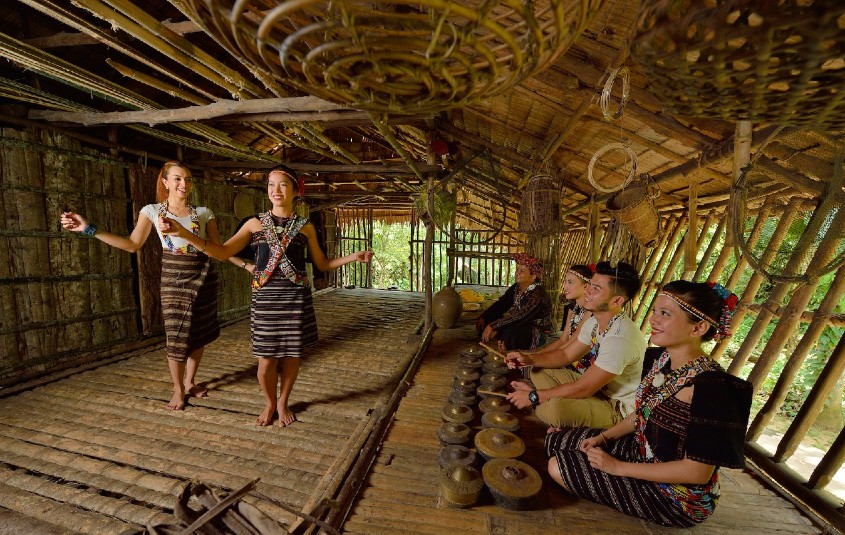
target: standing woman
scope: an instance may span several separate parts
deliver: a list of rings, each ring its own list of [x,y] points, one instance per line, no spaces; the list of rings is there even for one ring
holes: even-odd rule
[[[164,164],[157,178],[156,204],[146,205],[141,211],[134,229],[129,237],[118,236],[98,229],[79,214],[65,211],[61,217],[61,225],[67,230],[96,238],[113,247],[135,254],[141,248],[155,225],[163,247],[160,296],[165,330],[168,363],[173,385],[173,395],[167,406],[169,410],[184,409],[186,394],[204,398],[207,394],[205,388],[195,385],[195,378],[205,347],[219,336],[217,295],[219,286],[219,279],[204,251],[204,243],[219,242],[219,232],[212,212],[209,208],[187,204],[192,185],[192,176],[187,167],[178,161],[171,161]],[[190,234],[197,237],[199,249],[185,240],[164,235],[158,228],[159,219],[170,218],[190,227]]]
[[[333,270],[353,261],[369,262],[372,256],[371,251],[360,251],[341,258],[327,259],[319,245],[314,225],[294,212],[295,199],[303,194],[304,184],[293,171],[283,166],[277,166],[268,173],[267,192],[273,208],[248,220],[225,244],[207,243],[207,253],[220,261],[245,254],[240,252],[248,245],[252,251],[255,265],[240,260],[235,262],[253,273],[251,313],[251,326],[253,353],[259,360],[257,377],[267,404],[256,420],[256,425],[269,426],[277,413],[280,426],[284,427],[295,421],[295,414],[289,409],[289,397],[298,373],[304,348],[316,343],[318,335],[310,285],[305,266],[306,251],[315,266],[322,271]],[[205,246],[201,239],[187,231],[181,223],[168,219],[161,224],[164,233],[173,233],[200,247]],[[282,379],[277,393],[278,374]]]
[[[651,320],[651,342],[666,348],[638,387],[634,412],[610,429],[574,428],[548,434],[545,442],[549,475],[566,490],[584,498],[612,507],[624,513],[667,526],[690,527],[705,520],[713,511],[719,498],[719,467],[740,468],[744,466],[744,436],[747,428],[752,396],[752,385],[727,373],[703,351],[702,342],[727,336],[731,316],[738,299],[722,286],[682,281],[668,283],[657,296]]]

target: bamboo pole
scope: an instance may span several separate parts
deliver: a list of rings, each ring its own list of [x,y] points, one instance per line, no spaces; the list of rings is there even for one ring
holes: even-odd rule
[[[651,306],[651,300],[646,299],[647,293],[658,288],[659,284],[655,282],[661,275],[664,270],[668,271],[666,266],[673,255],[669,253],[672,248],[678,241],[679,237],[684,229],[685,217],[679,217],[671,235],[666,241],[666,245],[661,254],[657,265],[652,276],[651,276],[646,284],[645,280],[641,291],[642,297],[634,317],[635,323],[639,323],[647,312],[647,308]]]
[[[792,294],[788,305],[784,310],[777,324],[749,376],[748,380],[758,389],[762,384],[794,329],[798,326],[801,314],[807,307],[819,283],[820,279],[816,278],[799,286]],[[835,232],[830,232],[821,242],[809,265],[818,266],[826,266],[836,254],[839,246],[844,239],[840,236],[834,236]],[[845,210],[839,209],[836,218],[830,224],[831,229],[845,229]]]
[[[820,413],[830,393],[836,385],[845,370],[845,335],[843,335],[838,342],[827,363],[813,386],[806,400],[781,440],[773,457],[776,463],[791,456],[799,446],[801,441]],[[841,452],[834,452],[834,455],[841,455]]]
[[[768,246],[761,257],[761,262],[768,264],[777,252],[780,245],[787,234],[798,211],[798,206],[790,205],[787,210],[779,220]],[[763,274],[755,271],[743,291],[736,311],[732,319],[732,325],[737,326],[741,324],[751,305],[754,301],[757,293],[765,278]],[[718,342],[711,354],[711,358],[719,360],[726,350],[728,343],[727,338]],[[734,357],[728,369],[729,373],[738,375],[746,360],[740,362]],[[761,309],[762,315],[770,314],[771,307],[764,305]],[[743,345],[748,341],[747,335]]]
[[[832,445],[825,454],[814,470],[807,482],[807,486],[812,489],[824,489],[833,479],[845,460],[845,429],[842,429]]]
[[[683,256],[683,240],[682,236],[679,240],[671,242],[675,244],[675,248],[673,252],[664,274],[660,282],[655,289],[658,290],[667,283],[675,279],[674,273]],[[657,292],[656,291],[645,310],[645,314],[642,320],[641,329],[644,331],[652,312],[653,303],[657,296]]]
[[[638,296],[636,296],[632,303],[632,310],[638,310],[642,301],[650,287],[649,282],[655,275],[650,273],[655,264],[662,256],[662,252],[665,248],[670,238],[674,233],[681,221],[680,216],[671,216],[665,225],[664,230],[660,235],[660,239],[657,245],[651,251],[648,255],[644,266],[638,270],[643,284]]]
[[[691,280],[696,282],[701,280],[703,272],[710,260],[716,248],[719,244],[726,225],[726,217],[723,216],[719,219],[710,241],[701,259],[694,275]]]
[[[830,315],[838,305],[845,290],[845,269],[840,269],[819,306],[813,314],[813,319],[797,345],[790,356],[779,377],[775,387],[763,406],[757,414],[746,435],[746,440],[756,440],[777,412],[785,399],[793,382],[810,351],[815,345],[820,335],[828,325]]]
[[[749,250],[753,250],[761,235],[764,227],[770,215],[773,202],[768,199],[757,216],[747,241]],[[734,269],[726,284],[727,288],[733,289],[737,285],[740,278],[745,271],[748,264],[747,256],[743,254],[738,259]]]
[[[805,264],[805,256],[807,252],[814,244],[816,237],[822,232],[822,227],[830,225],[831,229],[843,228],[842,220],[845,215],[841,209],[836,208],[835,195],[828,195],[812,216],[783,271],[788,274],[794,274],[799,272]],[[771,314],[759,314],[747,336],[731,364],[731,370],[738,370],[747,360],[771,320]],[[835,246],[842,238],[838,236],[834,237],[833,232],[829,232],[817,249],[810,265],[826,265],[835,252]],[[793,288],[794,284],[789,282],[783,282],[776,285],[766,302],[772,306],[778,306]],[[763,368],[768,368],[771,363],[772,353],[768,353],[764,365],[758,373],[752,370],[752,374],[757,382],[753,381],[756,390],[762,383],[761,375]],[[828,219],[833,209],[837,210],[835,222],[832,226]],[[837,183],[832,183],[830,187],[839,187]],[[784,336],[782,329],[777,338]],[[803,310],[806,306],[801,306],[798,310]],[[759,359],[755,369],[760,365]],[[769,343],[773,340],[770,336]]]

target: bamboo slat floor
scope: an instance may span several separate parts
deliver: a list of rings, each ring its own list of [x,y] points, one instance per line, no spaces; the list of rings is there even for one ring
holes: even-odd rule
[[[479,504],[469,509],[455,509],[444,504],[439,496],[437,455],[441,449],[436,433],[441,423],[440,413],[448,397],[459,354],[464,348],[477,347],[475,333],[467,320],[454,329],[437,330],[406,396],[402,399],[394,420],[357,502],[344,524],[344,532],[352,534],[517,534],[521,535],[561,533],[622,534],[653,534],[687,532],[703,534],[742,534],[753,533],[809,534],[821,532],[788,501],[776,494],[749,470],[723,470],[721,479],[723,495],[714,515],[704,523],[689,530],[667,528],[636,519],[587,501],[567,497],[545,473],[541,447],[546,427],[525,411],[518,412],[521,424],[519,434],[525,441],[528,449],[523,459],[543,474],[543,486],[534,508],[529,511],[511,511],[496,506],[490,496],[483,494]],[[477,408],[472,428],[481,429]]]
[[[365,290],[338,290],[318,295],[315,302],[321,341],[305,359],[291,398],[299,421],[287,428],[254,426],[254,422],[264,403],[255,377],[257,366],[250,352],[248,319],[225,328],[219,340],[207,347],[197,380],[209,388],[209,398],[191,398],[187,410],[171,412],[165,408],[171,392],[163,348],[78,373],[0,399],[0,533],[81,533],[118,534],[129,526],[173,522],[172,511],[176,496],[187,481],[196,478],[224,490],[237,489],[255,478],[261,478],[256,490],[266,497],[245,499],[288,526],[297,519],[277,503],[308,512],[336,492],[371,428],[418,348],[418,337],[410,338],[422,316],[423,301],[419,294]]]

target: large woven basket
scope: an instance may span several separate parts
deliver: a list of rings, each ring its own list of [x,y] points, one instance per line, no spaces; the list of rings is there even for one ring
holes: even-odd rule
[[[659,217],[647,187],[639,183],[612,194],[607,200],[606,207],[617,220],[645,247],[650,247],[656,244],[660,232]]]
[[[638,34],[632,44],[631,54],[647,74],[649,89],[662,100],[667,111],[680,115],[738,120],[744,119],[762,122],[841,129],[845,126],[845,0],[658,0],[643,2],[638,20]]]
[[[439,111],[481,100],[505,91],[559,57],[590,22],[605,0],[548,0],[529,2],[521,0],[324,0],[187,0],[193,10],[190,17],[201,22],[224,46],[248,64],[305,93],[364,110],[395,113],[413,113]]]
[[[523,193],[520,213],[518,219],[518,230],[526,233],[549,233],[557,231],[560,218],[560,189],[555,178],[547,174],[539,174],[531,177]]]

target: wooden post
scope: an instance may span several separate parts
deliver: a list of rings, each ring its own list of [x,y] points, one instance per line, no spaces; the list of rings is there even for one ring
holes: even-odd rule
[[[675,278],[674,273],[683,255],[682,237],[681,239],[672,241],[671,243],[675,244],[675,248],[672,254],[663,276],[660,282],[655,289],[659,290],[662,286],[671,281]],[[645,310],[645,314],[642,320],[641,326],[641,330],[644,331],[648,322],[653,304],[657,294],[656,291]],[[643,311],[642,306],[639,312]]]
[[[831,229],[841,229],[845,215],[841,209],[837,209],[835,220],[829,222],[829,217],[836,206],[835,195],[828,195],[814,213],[784,269],[785,274],[795,274],[802,270],[805,265],[805,256],[822,230],[823,224]],[[771,320],[771,315],[760,313],[730,366],[730,371],[737,370],[745,363]],[[810,265],[826,265],[835,253],[835,248],[842,239],[833,232],[829,232],[818,247]],[[793,288],[795,283],[785,282],[776,285],[767,301],[768,306],[779,306]],[[752,373],[755,390],[762,384],[761,374],[764,367],[766,374],[774,358],[771,353],[764,350],[765,360],[760,372],[755,371],[761,365],[759,360]],[[773,332],[766,347],[771,346],[773,337],[777,342],[789,335],[789,331],[785,331],[780,327],[786,323],[782,317],[776,329],[777,338]],[[809,298],[807,295],[804,305],[800,307],[798,314],[803,311]],[[838,184],[830,183],[831,188],[842,187]],[[793,302],[798,303],[793,295]]]
[[[651,287],[650,282],[654,276],[651,272],[656,262],[660,259],[669,239],[674,233],[681,221],[680,217],[672,215],[667,223],[664,232],[662,232],[658,243],[652,250],[647,259],[644,267],[639,270],[640,276],[643,283],[640,293],[632,302],[632,310],[638,310],[647,293]]]
[[[840,269],[837,273],[820,305],[813,315],[813,319],[789,358],[778,379],[777,384],[750,426],[747,435],[747,440],[756,440],[771,420],[785,399],[793,382],[810,351],[815,345],[819,337],[828,324],[828,318],[839,303],[845,289],[845,269]]]
[[[634,321],[638,324],[647,314],[648,309],[651,305],[652,299],[647,299],[647,294],[652,290],[656,290],[661,284],[655,282],[660,275],[664,270],[669,271],[666,265],[675,255],[673,254],[677,249],[680,234],[685,229],[685,217],[679,217],[675,227],[671,235],[666,242],[666,246],[661,255],[657,266],[652,277],[646,285],[644,280],[643,288],[641,292],[642,296],[635,314]]]
[[[780,244],[786,235],[798,211],[798,207],[792,203],[780,219],[769,243],[776,245],[768,247],[761,257],[761,261],[767,264],[777,252]],[[765,279],[763,274],[755,271],[752,275],[742,294],[739,305],[732,319],[732,324],[735,329],[740,325],[748,311],[748,305],[754,302],[757,292]],[[718,342],[711,354],[711,358],[718,360],[724,354],[729,340],[725,339]],[[738,361],[735,355],[727,371],[737,376],[746,360]],[[771,313],[769,307],[763,307],[758,315],[768,315],[771,319]],[[743,345],[748,341],[747,335]]]
[[[743,167],[750,161],[750,152],[753,139],[753,127],[751,121],[745,120],[741,120],[736,123],[734,142],[734,154],[732,174],[732,185],[735,186],[742,172]],[[725,244],[725,249],[730,249],[735,243],[736,237],[734,236],[733,227],[728,226]]]
[[[845,460],[845,429],[842,429],[833,444],[818,464],[807,482],[807,486],[812,489],[823,489],[833,478],[842,465]]]
[[[782,312],[778,322],[767,343],[750,374],[748,379],[758,390],[766,378],[771,368],[793,331],[799,324],[801,315],[806,308],[819,282],[819,278],[803,284],[792,293],[788,306]],[[823,240],[809,264],[813,266],[826,266],[836,254],[839,246],[842,241],[842,237],[832,235],[840,233],[831,231]],[[845,228],[845,211],[840,209],[834,221],[830,223],[830,229],[840,229]],[[813,227],[812,222],[807,229],[808,233]],[[816,236],[816,232],[811,235]]]
[[[690,280],[696,282],[701,281],[702,276],[705,268],[709,262],[716,248],[719,245],[721,236],[725,229],[727,221],[727,218],[724,214],[719,220],[709,243],[698,266],[694,275]]]
[[[776,462],[789,457],[793,454],[821,411],[828,396],[839,380],[845,370],[845,334],[840,339],[829,360],[810,392],[807,399],[802,406],[789,428],[780,442],[773,458]]]

